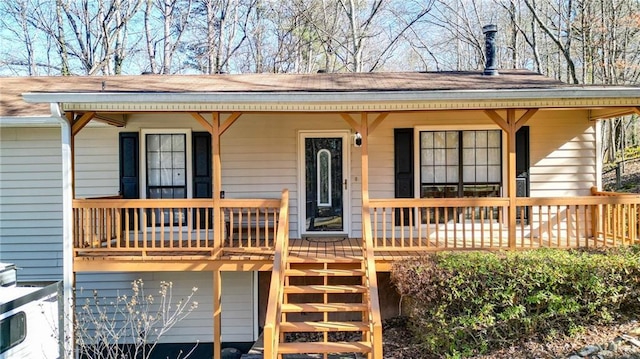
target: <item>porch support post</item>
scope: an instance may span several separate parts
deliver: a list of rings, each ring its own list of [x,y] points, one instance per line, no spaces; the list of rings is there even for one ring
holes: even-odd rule
[[[507,118],[505,119],[494,110],[485,110],[485,114],[495,122],[507,135],[507,147],[508,151],[507,168],[507,176],[509,205],[508,212],[508,244],[510,249],[516,249],[516,202],[517,198],[516,193],[516,132],[529,120],[538,112],[538,109],[528,109],[523,115],[518,118],[516,116],[516,109],[507,109]]]
[[[221,341],[222,337],[221,332],[221,310],[222,312],[221,304],[221,272],[219,268],[218,268],[213,271],[213,317],[214,325],[213,329],[214,333],[213,340],[213,359],[221,359]]]
[[[214,254],[217,255],[222,247],[222,242],[223,232],[221,206],[220,208],[222,174],[221,173],[221,147],[220,142],[221,138],[220,127],[220,116],[219,112],[214,112],[212,115],[212,133],[213,171],[213,200],[214,236]]]
[[[515,109],[507,109],[507,123],[509,130],[507,133],[508,161],[507,165],[508,175],[508,195],[509,199],[508,218],[508,241],[510,249],[516,249],[516,143],[517,121],[515,115]]]
[[[369,173],[368,150],[368,135],[369,130],[368,121],[368,114],[364,111],[361,115],[361,122],[359,127],[362,138],[361,151],[361,182],[362,202],[362,206],[368,208],[369,204]],[[363,215],[365,214],[363,211]]]

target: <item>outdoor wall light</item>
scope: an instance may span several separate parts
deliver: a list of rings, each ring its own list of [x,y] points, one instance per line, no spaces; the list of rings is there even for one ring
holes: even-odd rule
[[[357,147],[361,147],[362,143],[362,135],[358,132],[357,131],[354,135],[354,146]]]

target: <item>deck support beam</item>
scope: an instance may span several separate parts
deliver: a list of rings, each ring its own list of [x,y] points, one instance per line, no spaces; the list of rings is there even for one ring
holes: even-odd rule
[[[214,245],[211,253],[212,257],[217,257],[221,252],[223,236],[222,215],[220,204],[222,189],[221,158],[221,137],[224,132],[230,128],[233,124],[242,114],[241,112],[234,112],[222,123],[219,112],[213,112],[211,123],[198,112],[190,112],[191,116],[198,122],[211,134],[212,142],[212,175],[213,189],[212,191],[214,231]]]
[[[639,116],[640,116],[640,106],[634,108],[634,112]]]
[[[508,218],[508,240],[509,248],[513,250],[516,248],[516,185],[516,143],[517,121],[515,114],[515,109],[507,109],[507,123],[509,127],[507,134],[508,160],[507,166],[508,174],[508,195],[509,199]]]
[[[516,216],[517,218],[516,208],[516,132],[529,120],[537,113],[538,109],[529,109],[520,117],[516,117],[516,109],[506,109],[506,118],[504,118],[494,110],[485,110],[485,114],[495,122],[507,135],[507,176],[508,188],[507,192],[509,200],[508,217],[508,244],[510,249],[516,249]]]
[[[72,136],[75,136],[82,129],[94,118],[95,114],[95,112],[88,112],[86,113],[85,113],[79,118],[74,121],[72,125]]]
[[[368,118],[368,114],[364,111],[361,115],[361,119],[359,129],[362,137],[361,152],[361,180],[362,204],[363,208],[368,208],[369,202],[369,172],[368,149],[368,139],[369,133]]]
[[[221,305],[221,293],[222,289],[221,276],[221,271],[217,269],[213,271],[213,317],[214,325],[213,330],[214,334],[213,341],[213,359],[221,359],[221,343],[222,339],[221,330],[222,327],[221,322],[221,314],[222,310]]]

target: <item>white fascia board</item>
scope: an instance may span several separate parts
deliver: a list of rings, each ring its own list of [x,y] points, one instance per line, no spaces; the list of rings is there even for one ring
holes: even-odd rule
[[[514,100],[567,99],[612,98],[640,98],[640,88],[622,87],[567,87],[549,89],[469,90],[400,91],[340,92],[329,91],[325,92],[182,92],[178,93],[158,92],[133,92],[59,93],[24,93],[23,97],[26,102],[39,103],[46,102],[71,103],[192,103],[326,103],[377,102],[394,102],[464,100]]]
[[[60,125],[59,121],[51,116],[36,116],[14,117],[0,117],[0,127],[59,127]]]

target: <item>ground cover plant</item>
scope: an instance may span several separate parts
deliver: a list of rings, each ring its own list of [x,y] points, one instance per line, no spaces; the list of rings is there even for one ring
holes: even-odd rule
[[[588,325],[612,322],[621,316],[640,313],[640,246],[603,250],[565,250],[543,249],[521,252],[487,252],[439,253],[395,263],[392,269],[392,280],[403,298],[404,312],[408,315],[414,339],[427,354],[455,357],[479,354],[534,337],[542,341],[553,339],[561,335],[576,335]]]

